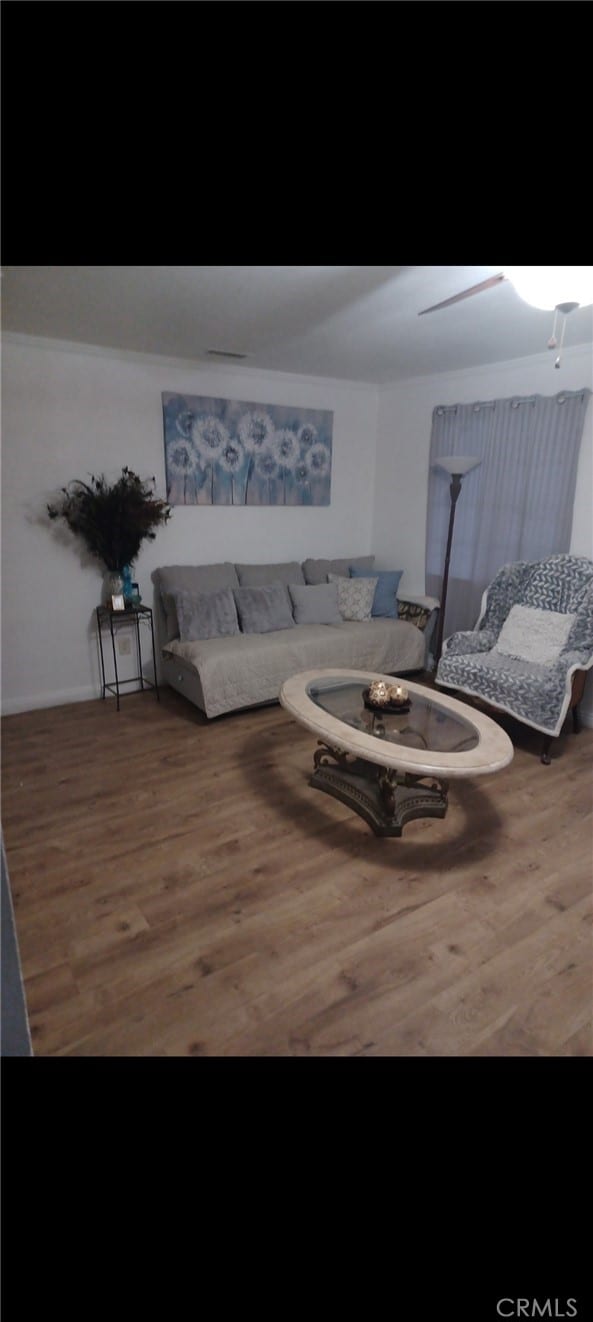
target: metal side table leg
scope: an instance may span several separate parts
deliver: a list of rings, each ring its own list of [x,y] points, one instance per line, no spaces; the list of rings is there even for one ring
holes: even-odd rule
[[[157,699],[160,703],[160,696],[158,682],[156,663],[155,641],[154,636],[154,632],[153,615],[151,610],[150,617],[150,626],[151,632],[152,652],[154,679],[154,685]]]
[[[113,654],[116,696],[116,708],[119,713],[120,707],[120,695],[117,662],[117,657],[115,637],[113,625],[113,618],[110,614],[110,628]]]

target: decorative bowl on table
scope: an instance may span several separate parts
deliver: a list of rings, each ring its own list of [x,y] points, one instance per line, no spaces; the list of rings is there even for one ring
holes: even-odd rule
[[[404,714],[409,711],[410,703],[408,690],[401,684],[390,685],[380,680],[374,680],[362,693],[363,702],[366,708],[373,711],[385,712],[391,714]]]

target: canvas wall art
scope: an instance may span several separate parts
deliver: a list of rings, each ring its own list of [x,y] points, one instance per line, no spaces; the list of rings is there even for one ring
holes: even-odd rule
[[[163,410],[167,501],[172,505],[252,505],[321,506],[330,504],[333,416],[331,411],[186,395],[163,392]]]

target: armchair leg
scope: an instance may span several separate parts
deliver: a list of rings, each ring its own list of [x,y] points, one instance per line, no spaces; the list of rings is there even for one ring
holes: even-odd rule
[[[576,734],[580,732],[581,728],[581,724],[580,717],[577,704],[572,709],[573,732]]]
[[[552,762],[549,754],[549,750],[551,745],[553,736],[545,735],[543,741],[541,756],[541,764],[548,765]]]

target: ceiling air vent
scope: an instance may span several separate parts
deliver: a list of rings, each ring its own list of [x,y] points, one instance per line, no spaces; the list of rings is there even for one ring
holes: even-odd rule
[[[237,360],[246,358],[248,354],[214,349],[209,349],[207,352],[208,356]]]

